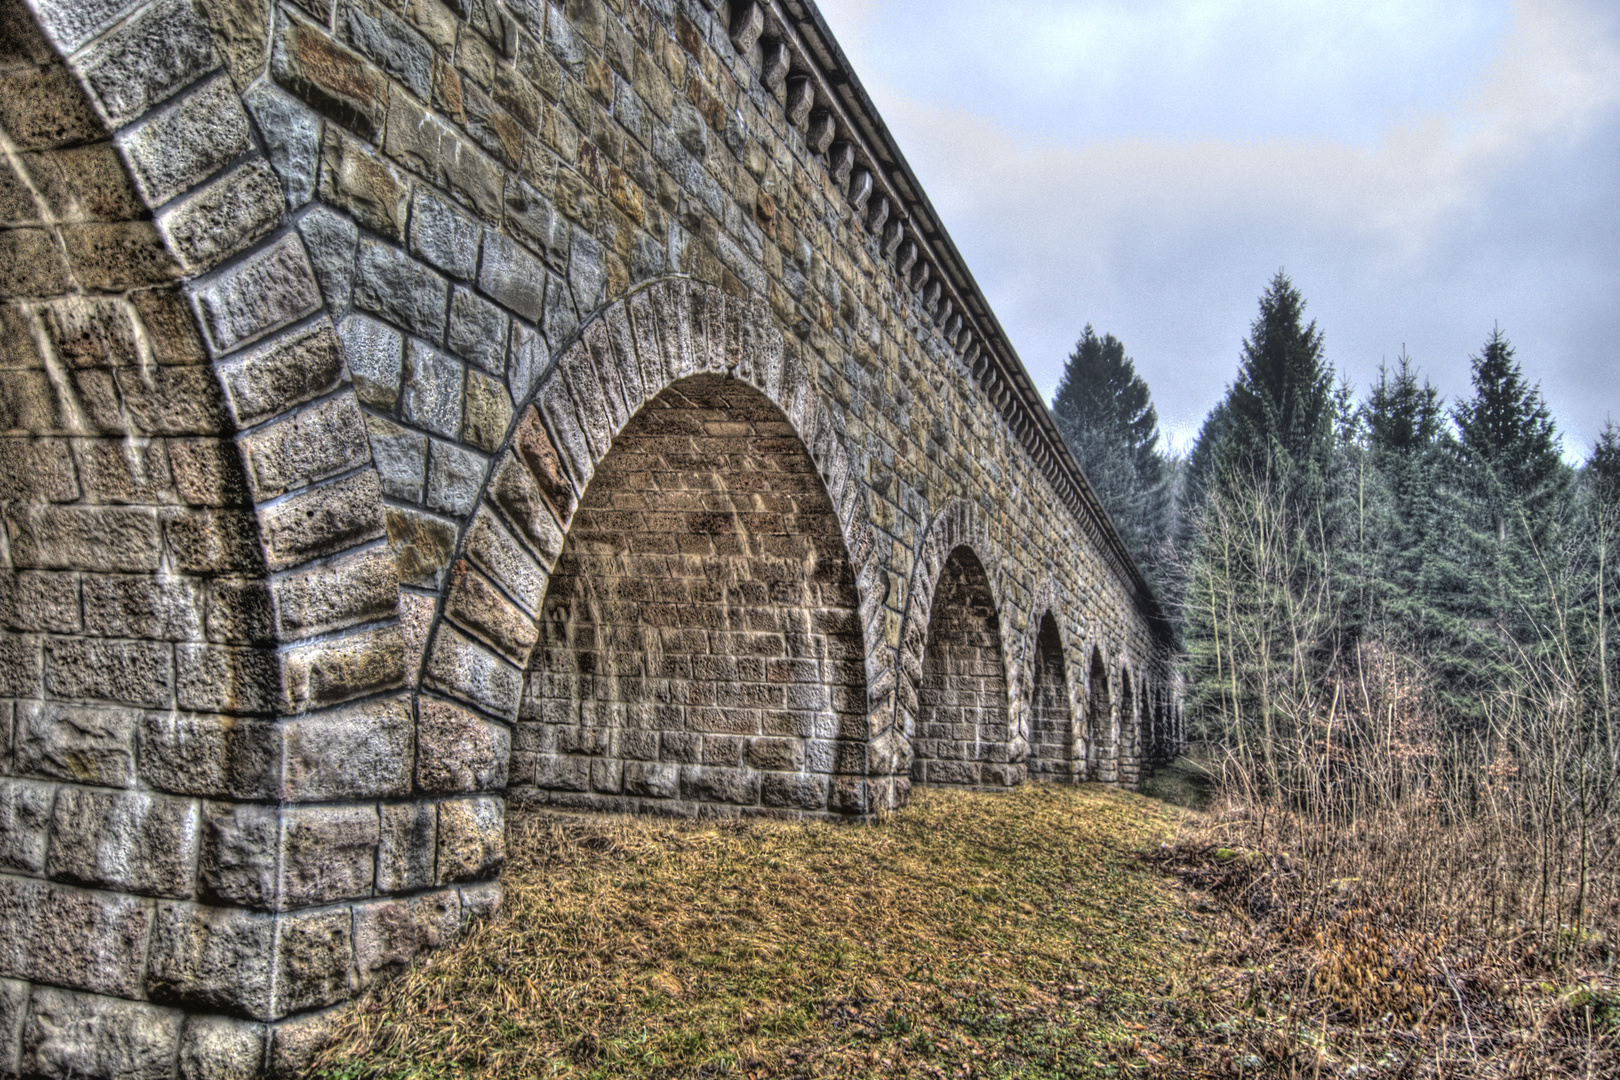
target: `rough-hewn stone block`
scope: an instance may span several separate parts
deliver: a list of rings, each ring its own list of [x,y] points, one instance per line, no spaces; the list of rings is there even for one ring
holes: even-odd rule
[[[112,127],[122,126],[219,65],[209,29],[186,0],[159,0],[76,58],[75,65],[94,102]]]
[[[160,214],[159,224],[173,250],[189,272],[196,273],[213,266],[268,234],[277,224],[284,209],[282,185],[264,159],[256,157]]]
[[[271,55],[270,73],[277,82],[321,112],[370,140],[382,130],[387,100],[387,77],[357,54],[334,41],[326,32],[279,11]]]
[[[199,829],[198,808],[194,801],[138,792],[101,792],[63,786],[57,796],[52,823],[48,873],[55,879],[153,896],[185,898],[192,894]]]
[[[379,892],[391,893],[417,891],[433,884],[436,843],[437,808],[435,804],[425,801],[399,804],[384,804],[381,808],[376,887]]]
[[[364,470],[351,476],[291,497],[262,512],[260,516],[268,559],[272,569],[280,569],[368,542],[384,535],[381,514],[381,491],[375,471]]]
[[[47,839],[55,790],[54,785],[0,778],[0,871],[39,876],[44,872]]]
[[[376,807],[290,808],[282,812],[281,875],[277,906],[284,909],[304,907],[369,896],[372,890],[379,833],[379,819]]]
[[[481,645],[458,633],[447,625],[442,624],[436,634],[426,668],[426,678],[429,683],[448,694],[510,721],[515,719],[521,691],[521,672]]]
[[[124,1001],[41,986],[35,989],[23,1038],[22,1074],[64,1080],[75,1077],[118,1077],[133,1080],[166,1080],[172,1073],[182,1017],[179,1011],[136,1001]]]
[[[246,461],[252,495],[261,502],[369,463],[370,454],[364,421],[352,395],[340,395],[268,425],[238,440]]]
[[[396,169],[369,151],[367,147],[330,125],[326,132],[322,153],[320,190],[322,198],[334,206],[351,214],[359,224],[389,240],[400,241],[404,235],[411,189],[408,179]]]
[[[403,338],[398,331],[379,321],[357,314],[344,319],[338,330],[357,396],[362,403],[381,409],[392,409],[398,398],[402,374]]]
[[[191,294],[211,348],[217,353],[225,353],[318,310],[322,297],[311,267],[296,234],[289,234],[234,266]]]
[[[239,425],[249,426],[303,403],[333,388],[341,377],[344,355],[330,327],[324,321],[311,329],[274,341],[223,366],[223,379],[233,416]]]
[[[407,699],[389,698],[301,718],[283,724],[286,766],[281,796],[291,803],[403,796],[410,792],[414,724]]]
[[[416,785],[420,791],[438,795],[503,790],[506,785],[508,759],[510,755],[510,734],[504,726],[486,720],[457,705],[424,697],[419,701],[418,714]]]
[[[217,715],[195,715],[167,712],[142,715],[136,735],[140,779],[144,785],[175,794],[211,797],[238,797],[248,799],[270,799],[277,796],[281,765],[278,728],[266,721]]]
[[[482,797],[450,800],[439,803],[437,830],[437,876],[440,884],[483,880],[496,876],[505,859],[503,803],[497,798]]]
[[[398,687],[404,684],[404,648],[402,636],[397,625],[350,633],[293,649],[284,654],[284,708],[293,713],[334,704],[367,694]]]
[[[162,549],[157,516],[148,508],[64,507],[7,507],[5,516],[14,566],[31,568],[83,570],[101,572],[151,572],[157,569]]]
[[[257,1080],[263,1073],[268,1030],[262,1025],[218,1016],[192,1015],[186,1018],[180,1038],[177,1071],[180,1080]]]
[[[251,148],[247,117],[228,78],[221,75],[177,103],[161,110],[117,138],[132,177],[148,205],[158,207],[197,185]]]
[[[73,705],[55,702],[22,701],[16,705],[15,774],[88,783],[104,787],[131,787],[135,779],[134,732],[138,713],[130,709]]]
[[[441,276],[388,245],[365,239],[360,242],[354,301],[359,308],[374,313],[408,331],[436,343],[443,340],[449,287]]]
[[[267,157],[283,183],[289,207],[294,209],[307,203],[313,196],[319,165],[320,123],[318,118],[300,103],[267,83],[257,83],[242,97],[257,126]]]
[[[242,1013],[258,1019],[273,1019],[276,1012],[273,977],[276,935],[276,921],[272,915],[174,902],[159,906],[153,928],[146,990],[153,1000],[215,1011]]]

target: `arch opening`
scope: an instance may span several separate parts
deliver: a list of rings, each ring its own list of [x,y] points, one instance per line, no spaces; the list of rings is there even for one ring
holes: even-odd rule
[[[922,671],[914,747],[913,781],[928,784],[1007,787],[1024,780],[1026,765],[1010,762],[1008,689],[999,626],[992,592],[982,563],[969,547],[961,546],[953,550],[942,569],[931,607]]]
[[[1114,726],[1111,757],[1115,772],[1114,780],[1129,779],[1135,775],[1126,771],[1134,768],[1140,749],[1140,726],[1137,721],[1135,702],[1137,696],[1131,672],[1127,666],[1122,665],[1119,676],[1120,700],[1117,720]]]
[[[1060,636],[1054,616],[1049,612],[1042,617],[1034,651],[1029,769],[1036,778],[1072,782],[1076,774],[1078,764],[1075,745],[1073,719],[1068,700],[1066,674]]]
[[[1112,706],[1107,670],[1100,648],[1093,648],[1088,685],[1088,699],[1083,752],[1085,757],[1084,774],[1086,779],[1097,781],[1106,780],[1106,747],[1110,725]]]
[[[511,795],[516,799],[580,808],[694,812],[817,814],[860,810],[857,783],[865,758],[867,728],[864,653],[855,580],[833,507],[805,446],[780,410],[749,384],[712,374],[683,379],[658,393],[617,436],[582,497],[547,588],[514,743]]]

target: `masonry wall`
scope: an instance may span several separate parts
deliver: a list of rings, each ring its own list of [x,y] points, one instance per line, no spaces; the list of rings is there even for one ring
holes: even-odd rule
[[[801,0],[713,5],[685,0],[229,0],[0,0],[0,909],[0,1076],[228,1076],[296,1073],[345,999],[498,906],[507,800],[557,807],[855,817],[904,803],[912,781],[1006,785],[1061,751],[1068,775],[1134,784],[1145,757],[1176,745],[1176,684],[1155,612],[1015,378],[1017,364],[868,105],[836,76],[837,51]],[[1040,707],[1057,739],[1030,740],[1038,652],[1044,647]],[[972,695],[973,722],[941,715]]]

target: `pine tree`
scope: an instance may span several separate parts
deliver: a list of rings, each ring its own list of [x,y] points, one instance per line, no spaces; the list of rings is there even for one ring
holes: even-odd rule
[[[1165,543],[1170,529],[1170,476],[1158,447],[1160,434],[1149,388],[1136,371],[1121,342],[1110,333],[1100,337],[1088,324],[1068,360],[1053,402],[1054,418],[1063,436],[1136,561],[1156,591],[1161,585]]]

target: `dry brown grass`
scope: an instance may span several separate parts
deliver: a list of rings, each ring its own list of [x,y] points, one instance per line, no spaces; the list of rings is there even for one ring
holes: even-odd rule
[[[1483,838],[1410,810],[1347,825],[1314,823],[1267,808],[1228,802],[1209,814],[1187,819],[1176,844],[1152,858],[1208,898],[1211,948],[1198,962],[1200,1010],[1208,1025],[1201,1056],[1210,1066],[1280,1077],[1610,1078],[1620,1074],[1620,1003],[1611,944],[1602,935],[1588,935],[1555,955],[1539,948],[1531,904],[1503,902],[1503,876]]]
[[[1177,894],[1138,857],[1170,836],[1183,814],[1147,799],[1104,789],[1027,785],[1005,795],[919,790],[909,808],[874,825],[523,816],[511,821],[504,909],[457,945],[432,955],[352,1008],[317,1070],[330,1077],[558,1076],[563,1077],[784,1076],[1083,1076],[1179,1073],[1174,999],[1193,947]]]

